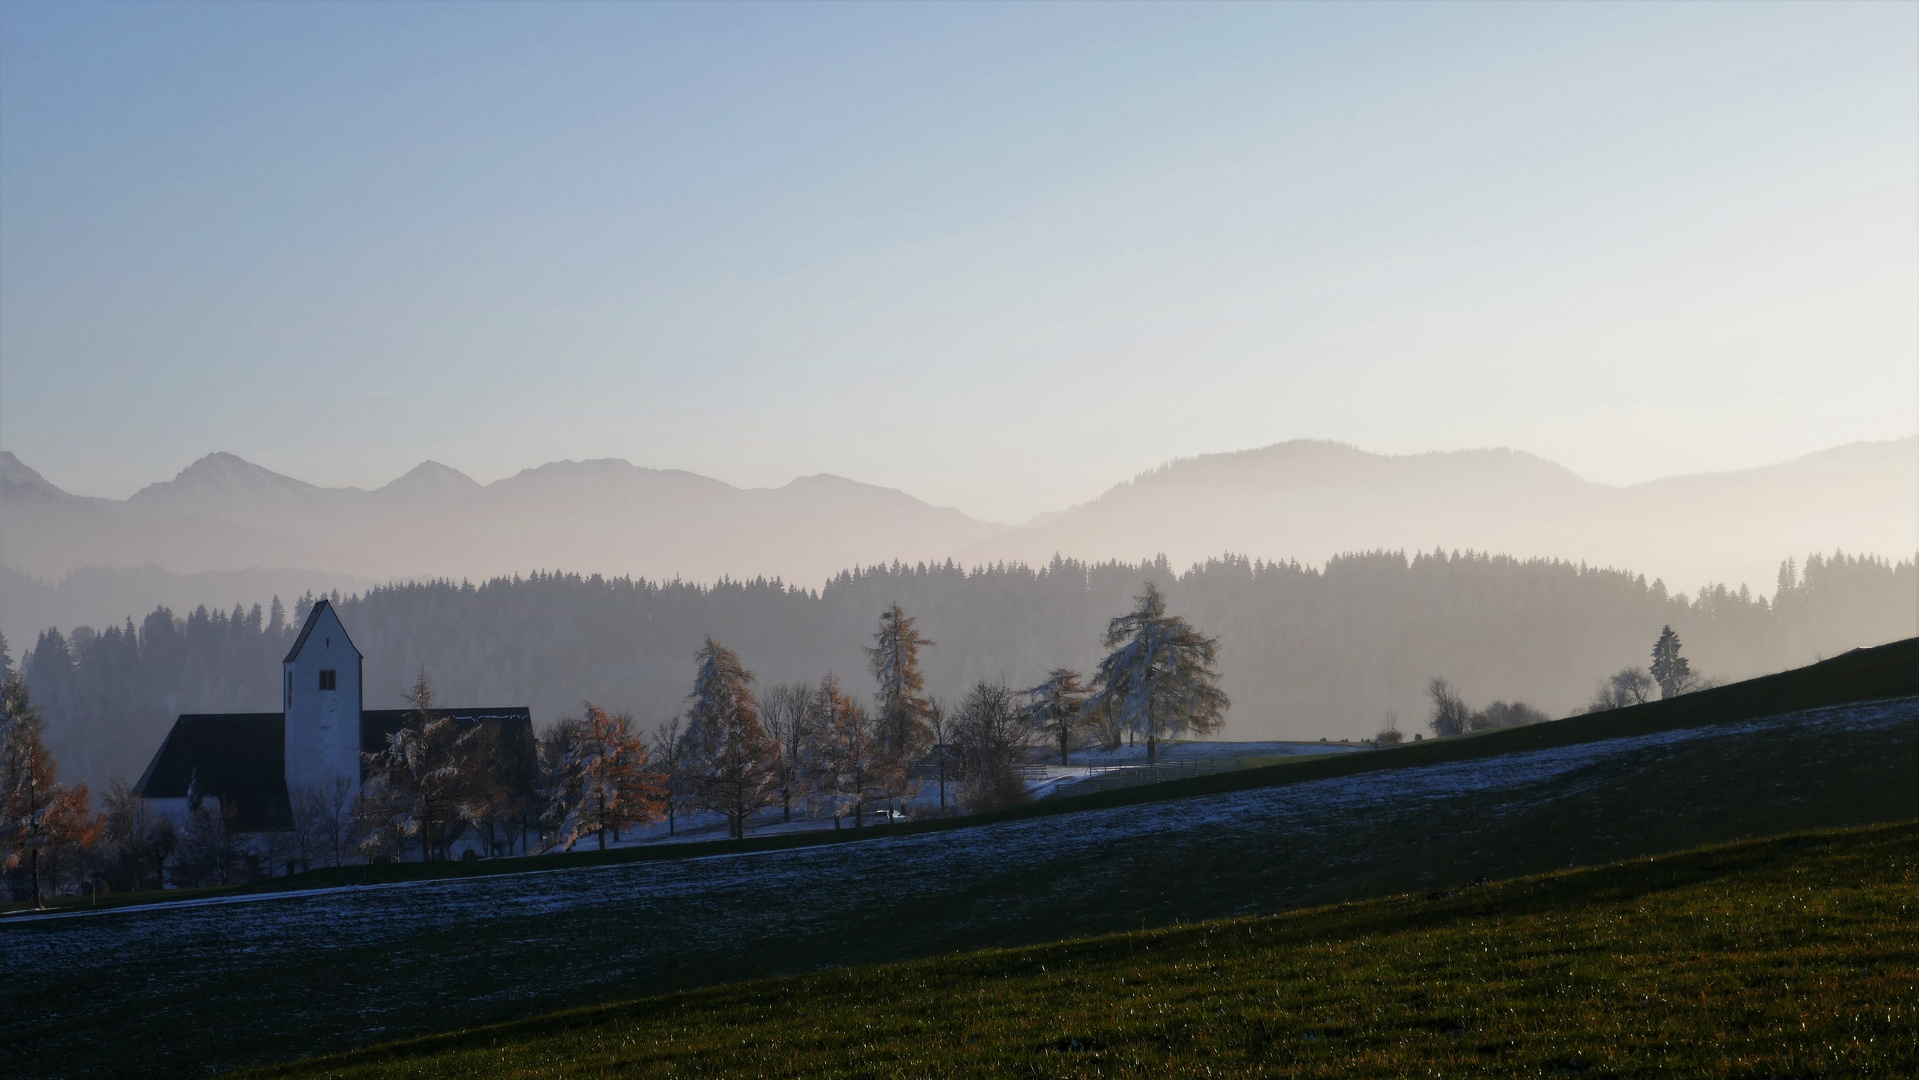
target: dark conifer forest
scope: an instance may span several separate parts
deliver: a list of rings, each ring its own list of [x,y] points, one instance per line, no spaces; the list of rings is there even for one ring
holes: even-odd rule
[[[446,705],[530,705],[540,726],[579,712],[584,701],[628,713],[645,729],[681,708],[694,678],[694,655],[708,636],[737,652],[763,686],[837,675],[859,697],[872,694],[865,653],[882,610],[896,600],[934,643],[921,653],[928,691],[951,703],[981,678],[1029,687],[1060,666],[1091,670],[1107,620],[1127,610],[1147,579],[1164,589],[1171,610],[1220,640],[1223,683],[1234,703],[1221,738],[1368,738],[1392,712],[1407,731],[1423,728],[1427,681],[1443,675],[1475,706],[1497,699],[1529,702],[1558,717],[1583,707],[1601,680],[1627,666],[1644,667],[1663,625],[1678,632],[1694,671],[1707,678],[1735,679],[1914,634],[1919,591],[1913,563],[1834,555],[1783,566],[1774,598],[1716,588],[1681,596],[1630,572],[1481,554],[1378,552],[1337,557],[1321,568],[1221,557],[1178,574],[1166,562],[1089,564],[1059,559],[1044,567],[878,566],[841,574],[816,591],[764,580],[692,584],[548,573],[486,581],[395,584],[337,598],[340,614],[365,658],[366,707],[396,707],[419,670],[428,672]],[[281,660],[311,601],[291,598],[283,613],[265,597],[251,608],[154,612],[118,626],[44,630],[18,657],[66,779],[103,787],[113,778],[137,779],[177,713],[277,710]]]

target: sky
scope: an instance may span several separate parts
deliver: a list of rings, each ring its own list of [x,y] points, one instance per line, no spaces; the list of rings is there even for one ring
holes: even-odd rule
[[[602,4],[0,5],[0,443],[70,492],[121,498],[218,449],[315,483],[374,487],[431,458],[487,482],[551,460],[614,457],[760,487],[823,471],[900,489],[988,520],[1016,521],[1085,500],[1139,471],[1174,458],[1321,437],[1391,454],[1488,446],[1524,448],[1608,484],[1769,463],[1845,442],[1919,431],[1919,4],[627,5]]]

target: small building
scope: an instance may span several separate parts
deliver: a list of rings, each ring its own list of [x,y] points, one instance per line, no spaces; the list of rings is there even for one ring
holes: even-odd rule
[[[216,806],[230,832],[247,833],[282,831],[292,828],[292,794],[308,790],[356,792],[365,778],[364,755],[380,753],[414,713],[408,709],[367,710],[363,705],[363,659],[329,601],[317,601],[283,663],[282,712],[180,715],[133,790],[158,810],[183,819],[191,798]],[[496,724],[500,727],[497,745],[509,758],[507,775],[530,790],[535,773],[535,744],[529,707],[434,708],[460,725]],[[459,847],[477,847],[471,838]]]

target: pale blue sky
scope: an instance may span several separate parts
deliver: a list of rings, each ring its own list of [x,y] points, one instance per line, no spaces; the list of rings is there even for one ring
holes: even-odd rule
[[[1093,5],[11,5],[0,6],[0,442],[71,491],[120,497],[218,448],[319,483],[374,486],[431,457],[487,481],[552,459],[614,456],[760,486],[824,470],[1004,521],[1063,506],[1170,457],[1321,436],[1392,452],[1493,445],[1528,448],[1605,482],[1764,463],[1851,439],[1905,436],[1919,427],[1919,5]]]

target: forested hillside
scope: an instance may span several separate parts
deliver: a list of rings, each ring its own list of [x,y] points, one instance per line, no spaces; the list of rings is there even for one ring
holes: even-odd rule
[[[1629,665],[1643,666],[1662,625],[1676,629],[1696,672],[1735,679],[1918,633],[1919,579],[1912,563],[1834,556],[1783,567],[1774,599],[1717,588],[1682,597],[1631,573],[1552,561],[1437,553],[1372,553],[1335,558],[1321,568],[1224,558],[1176,574],[1166,563],[1092,565],[1060,559],[1042,568],[875,567],[841,574],[816,591],[763,580],[702,585],[544,573],[485,582],[393,585],[338,599],[339,612],[366,658],[366,706],[399,707],[403,685],[425,667],[449,706],[530,704],[540,724],[577,711],[583,699],[632,713],[647,728],[679,707],[693,680],[693,655],[708,634],[737,651],[765,685],[837,674],[859,695],[871,693],[864,654],[883,606],[897,600],[935,643],[921,654],[929,692],[951,700],[980,677],[1029,685],[1055,666],[1091,667],[1106,620],[1126,610],[1146,578],[1161,584],[1174,610],[1221,640],[1224,684],[1234,701],[1223,738],[1362,737],[1375,731],[1392,711],[1409,731],[1421,726],[1425,681],[1443,674],[1472,702],[1523,699],[1559,716],[1583,706],[1602,677]],[[136,778],[179,712],[277,709],[280,661],[306,610],[303,602],[281,615],[270,603],[231,611],[153,612],[137,625],[46,631],[19,657],[67,779],[102,785],[113,776]]]

